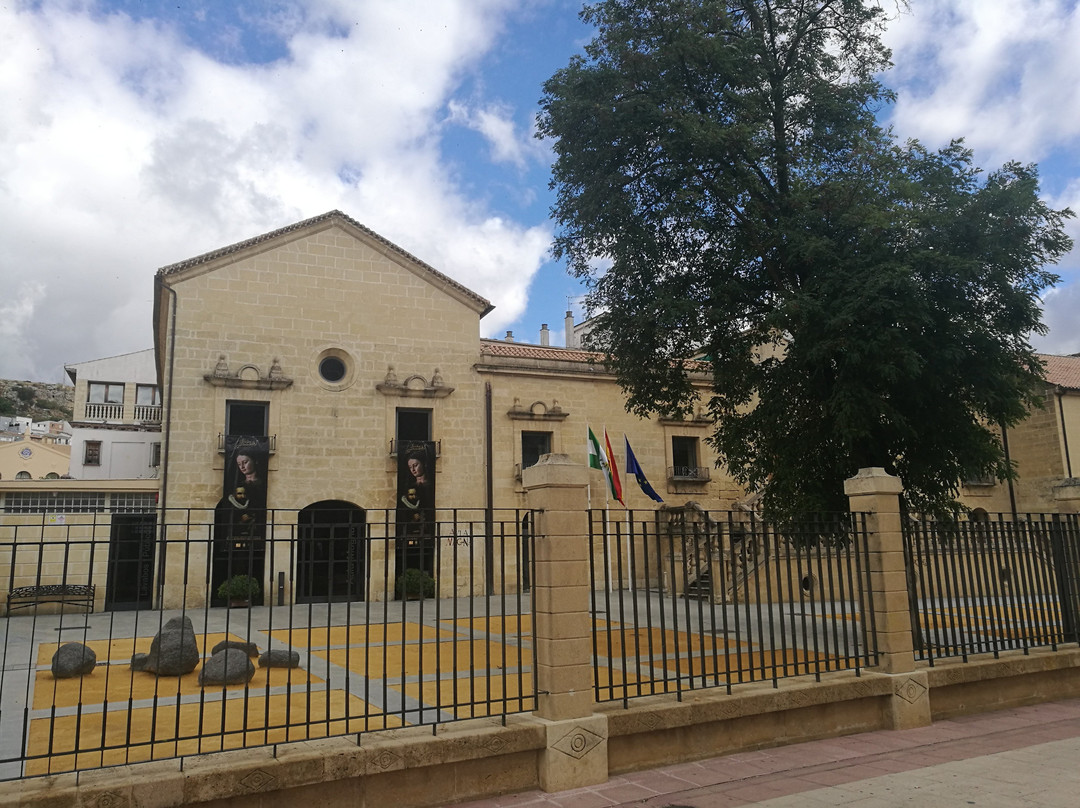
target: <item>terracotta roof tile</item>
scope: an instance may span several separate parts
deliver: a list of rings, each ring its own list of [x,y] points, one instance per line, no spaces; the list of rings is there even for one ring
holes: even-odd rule
[[[605,363],[603,353],[577,349],[569,349],[561,347],[541,346],[487,339],[481,341],[481,354],[514,358],[545,360],[558,360],[570,362],[591,363],[603,367]],[[689,371],[705,372],[709,371],[709,362],[688,359],[686,366]]]
[[[1047,381],[1057,386],[1076,390],[1080,390],[1080,356],[1061,356],[1040,354],[1039,357],[1045,365]]]
[[[481,340],[481,353],[496,356],[590,363],[602,363],[603,358],[601,354],[588,351],[558,347],[540,346],[518,343],[512,343],[495,340]]]

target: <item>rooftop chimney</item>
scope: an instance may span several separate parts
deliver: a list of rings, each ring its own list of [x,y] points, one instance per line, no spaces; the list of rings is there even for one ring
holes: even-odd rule
[[[509,330],[508,330],[505,337],[505,341],[510,342],[514,342],[513,332]]]
[[[542,323],[540,331],[540,345],[546,347],[550,345],[550,334],[547,323]]]
[[[567,311],[565,318],[565,346],[568,348],[577,348],[574,331],[574,319],[572,311]]]

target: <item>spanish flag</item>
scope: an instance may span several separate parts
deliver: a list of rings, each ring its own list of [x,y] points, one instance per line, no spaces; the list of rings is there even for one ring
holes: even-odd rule
[[[611,488],[613,498],[625,506],[623,499],[622,488],[620,479],[610,442],[605,427],[605,439],[606,451],[609,462],[609,484]]]

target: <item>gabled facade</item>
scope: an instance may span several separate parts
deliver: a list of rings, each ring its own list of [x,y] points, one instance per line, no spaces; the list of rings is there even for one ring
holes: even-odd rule
[[[161,426],[162,410],[153,349],[80,363],[66,365],[65,369],[75,388],[71,443],[70,476],[76,479],[94,480],[111,479],[144,479],[156,477],[161,460]]]
[[[21,440],[0,442],[0,481],[25,481],[49,479],[58,479],[66,475],[70,459],[70,447],[31,439],[27,432]]]

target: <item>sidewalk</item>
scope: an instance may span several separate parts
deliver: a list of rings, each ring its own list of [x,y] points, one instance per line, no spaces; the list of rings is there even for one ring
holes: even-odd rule
[[[900,731],[880,731],[737,754],[611,778],[607,784],[550,794],[534,791],[460,804],[456,808],[506,808],[510,806],[565,806],[569,808],[604,808],[608,806],[648,806],[652,808],[723,808],[751,805],[773,808],[823,808],[827,806],[856,806],[860,808],[890,808],[894,806],[952,806],[1072,808],[1080,804],[1080,699],[980,714],[936,723],[929,727]]]

